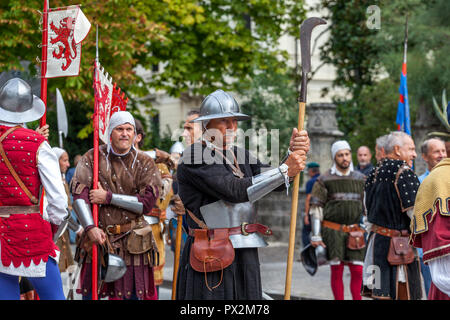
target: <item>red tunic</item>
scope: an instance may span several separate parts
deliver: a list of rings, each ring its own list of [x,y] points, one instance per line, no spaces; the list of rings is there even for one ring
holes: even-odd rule
[[[26,214],[13,214],[7,218],[0,218],[0,229],[1,263],[7,267],[12,263],[17,268],[22,263],[28,268],[32,260],[37,266],[42,260],[47,262],[49,256],[56,257],[57,248],[52,239],[52,233],[50,223],[44,220],[39,212]],[[18,128],[7,136],[2,143],[6,154],[13,167],[26,186],[35,197],[39,199],[39,192],[41,185],[37,164],[37,154],[40,146],[46,139],[32,130],[23,128]],[[16,181],[2,159],[0,163],[0,206],[30,206],[34,205]],[[11,127],[0,126],[0,136]]]

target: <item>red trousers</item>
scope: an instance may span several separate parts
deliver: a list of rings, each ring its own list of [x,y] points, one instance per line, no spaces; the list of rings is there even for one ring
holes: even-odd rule
[[[344,300],[344,288],[343,279],[344,263],[342,262],[338,265],[331,265],[331,287],[335,300]],[[363,274],[363,266],[350,263],[347,264],[351,274],[350,286],[350,290],[352,295],[353,300],[361,300],[361,290]]]

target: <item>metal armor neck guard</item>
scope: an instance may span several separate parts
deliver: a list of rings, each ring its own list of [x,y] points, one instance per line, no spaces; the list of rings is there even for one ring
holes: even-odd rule
[[[253,206],[250,202],[238,203],[231,203],[221,200],[220,200],[213,203],[200,207],[200,211],[208,228],[212,229],[221,228],[230,228],[240,226],[244,223],[248,223],[251,224],[256,222],[256,212]],[[255,232],[247,235],[240,234],[230,235],[229,238],[234,248],[249,248],[266,247],[268,244],[259,233]]]

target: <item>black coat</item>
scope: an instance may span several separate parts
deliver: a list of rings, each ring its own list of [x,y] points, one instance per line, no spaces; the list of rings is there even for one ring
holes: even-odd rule
[[[253,183],[251,177],[260,173],[264,165],[258,160],[250,155],[247,150],[233,148],[234,153],[237,157],[240,169],[244,175],[241,179],[234,175],[230,165],[225,163],[222,157],[198,141],[185,150],[177,171],[177,178],[179,186],[179,195],[186,209],[190,210],[197,218],[203,221],[200,211],[200,207],[221,200],[236,203],[249,202],[246,189]],[[222,284],[210,292],[205,283],[205,274],[192,269],[189,263],[189,256],[193,237],[189,236],[184,247],[179,269],[177,287],[177,299],[182,300],[190,299],[199,300],[210,299],[229,300],[243,299],[262,300],[262,292],[258,252],[256,248],[247,248],[235,249],[235,260],[230,266],[224,269]],[[221,271],[206,274],[210,288],[220,282]],[[200,228],[190,216],[186,215],[188,225],[190,229]],[[229,157],[232,163],[234,157]],[[210,163],[214,159],[217,163]]]

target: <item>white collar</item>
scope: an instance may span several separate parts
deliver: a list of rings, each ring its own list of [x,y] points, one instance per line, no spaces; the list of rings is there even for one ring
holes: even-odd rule
[[[334,163],[330,171],[331,171],[331,174],[335,174],[339,176],[349,176],[354,170],[353,164],[351,161],[349,168],[349,169],[344,175],[341,171],[337,170],[336,163]]]

